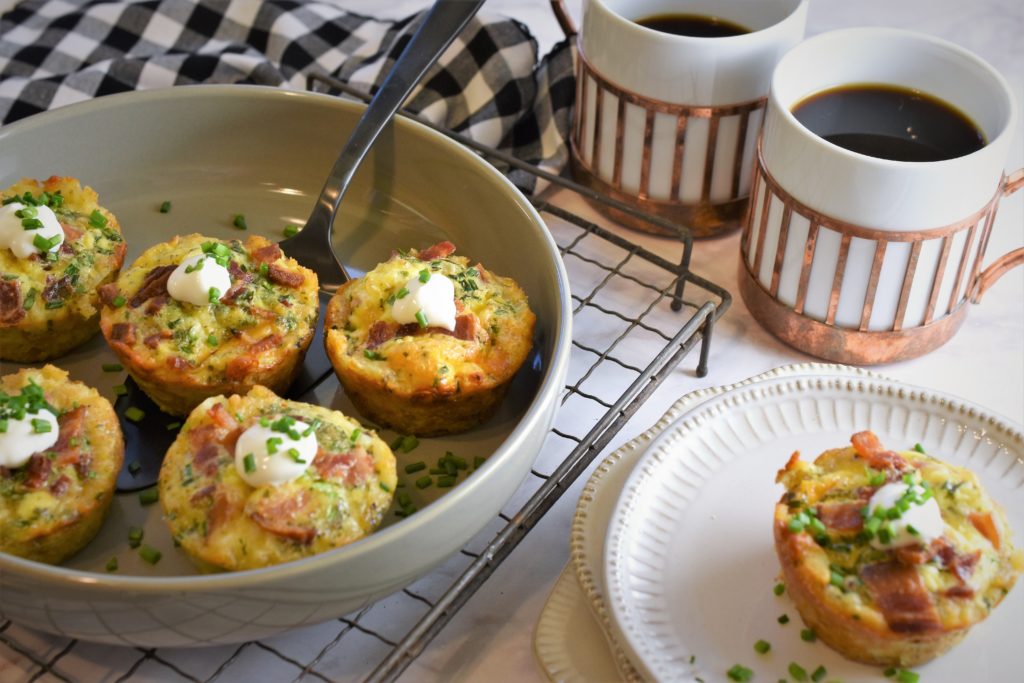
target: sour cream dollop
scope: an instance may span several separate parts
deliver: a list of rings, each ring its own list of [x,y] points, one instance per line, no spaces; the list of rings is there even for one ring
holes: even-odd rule
[[[59,427],[56,415],[46,408],[41,408],[35,413],[26,412],[22,419],[6,418],[6,430],[0,433],[0,466],[13,469],[24,466],[34,453],[44,451],[55,445],[59,436]]]
[[[410,279],[403,288],[407,293],[393,302],[392,314],[396,322],[403,324],[412,323],[422,323],[416,316],[421,312],[427,327],[440,327],[451,331],[455,330],[456,321],[455,290],[454,283],[444,275],[427,271],[426,282],[422,276],[418,275]]]
[[[235,451],[235,465],[240,476],[253,487],[284,484],[297,478],[305,472],[316,457],[318,446],[314,429],[304,422],[296,420],[289,426],[290,435],[287,431],[280,431],[274,428],[281,418],[259,422],[245,430],[237,439]],[[299,439],[293,439],[292,435],[297,435]]]
[[[890,537],[888,544],[882,541],[879,534],[875,533],[871,542],[874,547],[884,549],[905,546],[920,543],[927,546],[933,540],[943,535],[944,525],[939,506],[934,497],[930,497],[922,503],[910,502],[908,507],[897,519],[883,519],[882,526],[888,528]],[[876,509],[891,510],[909,492],[916,497],[922,496],[926,490],[919,484],[908,485],[904,482],[891,482],[878,489],[869,500],[869,522]],[[911,528],[918,533],[912,533]]]
[[[59,249],[64,240],[64,233],[56,216],[50,207],[44,205],[36,206],[27,206],[19,202],[12,202],[0,207],[0,248],[9,248],[19,258],[24,259],[44,251],[34,244],[38,236],[49,241],[50,245],[45,251],[49,252]],[[41,223],[42,227],[27,229],[23,224],[24,220],[33,218]],[[20,211],[22,216],[17,215]]]
[[[167,282],[167,292],[176,300],[190,303],[197,306],[209,305],[224,295],[231,286],[231,279],[228,269],[203,252],[186,257],[171,274]],[[216,291],[211,298],[211,291],[215,287]]]

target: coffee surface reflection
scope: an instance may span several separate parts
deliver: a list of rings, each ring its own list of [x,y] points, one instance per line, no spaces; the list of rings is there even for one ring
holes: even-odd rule
[[[719,17],[708,15],[673,13],[666,13],[635,19],[635,23],[648,28],[666,33],[683,36],[700,37],[728,37],[749,33],[751,30],[741,25]]]
[[[884,159],[911,162],[930,162],[957,158],[976,151],[985,145],[984,135],[967,116],[948,103],[920,91],[879,84],[858,84],[829,89],[815,94],[799,102],[791,110],[798,121],[812,132],[831,143],[857,153]]]

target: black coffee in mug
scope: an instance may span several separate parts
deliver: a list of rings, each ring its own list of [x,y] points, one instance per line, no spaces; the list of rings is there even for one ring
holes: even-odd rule
[[[984,135],[967,116],[948,103],[925,93],[896,86],[877,84],[856,84],[829,89],[807,97],[792,108],[792,113],[801,124],[820,137],[836,145],[857,153],[884,159],[913,162],[939,161],[965,156],[985,146]]]
[[[633,20],[636,24],[655,30],[676,35],[696,37],[728,37],[749,33],[750,29],[728,20],[716,16],[695,14],[669,13],[655,15]]]

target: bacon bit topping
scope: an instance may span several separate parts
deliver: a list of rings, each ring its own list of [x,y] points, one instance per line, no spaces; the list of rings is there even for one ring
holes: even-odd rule
[[[884,562],[864,566],[860,571],[860,577],[864,582],[891,630],[898,633],[915,633],[920,634],[937,632],[942,629],[936,609],[924,584],[915,567],[901,564],[897,562]]]
[[[432,326],[423,329],[418,323],[410,323],[401,325],[388,321],[375,321],[371,326],[368,332],[366,348],[373,349],[394,338],[408,336],[419,336],[427,334],[441,334],[465,341],[475,341],[479,335],[487,336],[480,326],[477,317],[472,313],[466,313],[456,316],[456,327],[454,331],[450,331],[444,328]]]
[[[145,277],[139,290],[129,301],[129,305],[133,308],[137,308],[154,296],[167,293],[167,282],[172,272],[176,269],[176,265],[165,265],[152,268]]]
[[[275,242],[266,246],[256,249],[250,253],[250,257],[255,261],[259,263],[270,263],[283,257],[283,252]]]
[[[173,338],[173,333],[169,330],[162,330],[158,332],[150,335],[143,340],[143,344],[149,348],[154,349],[158,347],[161,340]]]
[[[54,483],[50,485],[50,491],[54,496],[59,497],[66,493],[71,483],[70,479],[65,475],[61,475]]]
[[[52,463],[48,456],[41,453],[37,453],[31,456],[26,469],[26,487],[33,489],[39,489],[46,485],[46,483],[52,470]]]
[[[150,299],[145,308],[145,312],[150,315],[155,315],[166,304],[169,299],[169,294],[160,294]]]
[[[817,509],[820,521],[828,528],[839,532],[854,531],[860,531],[863,527],[863,517],[861,513],[865,503],[860,501],[853,502],[831,503],[820,504]]]
[[[418,254],[418,259],[425,261],[429,261],[441,258],[446,258],[456,251],[455,245],[449,241],[443,241],[421,250]]]
[[[167,366],[175,370],[182,371],[193,367],[193,363],[190,361],[179,356],[175,355],[167,358],[166,362]]]
[[[64,222],[60,222],[60,226],[64,234],[65,242],[75,241],[81,237],[83,233],[74,226]]]
[[[974,526],[983,536],[989,540],[995,550],[1000,550],[1001,546],[1001,542],[1000,535],[993,518],[990,512],[973,512],[969,514],[969,519]]]
[[[23,309],[19,281],[17,280],[0,280],[0,325],[14,325],[21,321],[26,315],[26,311]]]
[[[372,349],[395,337],[399,326],[395,323],[383,321],[375,321],[371,326],[368,332],[367,348]]]
[[[267,531],[276,535],[296,541],[303,544],[309,544],[316,536],[317,532],[315,528],[298,524],[295,520],[295,513],[303,508],[306,503],[306,496],[304,491],[297,494],[273,495],[260,499],[255,505],[255,509],[250,513],[250,517],[254,522]]]
[[[867,461],[870,466],[877,470],[903,472],[910,471],[914,469],[906,460],[896,453],[885,449],[876,435],[869,431],[863,431],[855,434],[851,437],[851,442],[858,455]]]
[[[223,488],[218,487],[215,492],[213,498],[213,504],[210,509],[208,515],[207,536],[220,526],[234,517],[233,511],[237,506],[236,502],[227,494]]]
[[[273,282],[279,285],[291,288],[297,288],[304,282],[305,278],[302,273],[289,270],[273,263],[268,266],[268,279]]]
[[[943,595],[952,598],[961,598],[970,599],[974,597],[975,591],[971,586],[964,584],[957,584],[944,591]]]
[[[135,344],[136,340],[135,328],[132,323],[114,323],[111,329],[111,337],[113,341],[117,341],[130,346]]]
[[[211,499],[216,489],[216,484],[210,484],[196,491],[190,498],[190,503],[196,504],[204,500]]]
[[[221,453],[221,450],[216,442],[209,441],[201,444],[198,448],[193,450],[193,461],[196,467],[205,475],[212,476],[217,471],[217,461]],[[193,435],[202,428],[192,431]],[[214,428],[208,427],[212,430]]]
[[[42,292],[42,296],[45,301],[50,302],[64,299],[75,291],[70,276],[63,276],[55,279],[52,275],[48,275]]]
[[[245,378],[250,372],[259,367],[259,360],[258,355],[265,351],[277,347],[281,342],[281,336],[277,334],[270,334],[251,345],[245,354],[233,358],[227,365],[225,370],[228,380],[239,381]]]
[[[344,453],[328,453],[320,448],[312,464],[323,479],[341,480],[348,486],[356,486],[366,481],[373,472],[373,460],[364,448],[358,446]]]
[[[120,294],[119,288],[116,283],[108,283],[98,287],[97,291],[100,302],[105,305],[113,305],[114,302]]]

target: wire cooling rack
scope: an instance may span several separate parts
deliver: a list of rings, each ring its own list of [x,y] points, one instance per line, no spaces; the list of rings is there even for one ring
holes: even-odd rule
[[[605,447],[658,386],[696,346],[700,346],[695,374],[705,376],[713,325],[731,304],[729,292],[689,271],[692,241],[687,231],[604,198],[590,190],[453,133],[441,130],[499,165],[514,166],[552,184],[679,232],[683,255],[677,264],[542,198],[533,200],[556,240],[569,276],[574,315],[571,363],[556,422],[545,441],[530,474],[496,519],[440,567],[403,589],[345,617],[259,641],[200,649],[113,647],[42,634],[7,621],[0,623],[0,681],[110,683],[130,681],[392,681],[414,660]],[[312,82],[365,101],[367,97],[332,79],[317,77]]]

